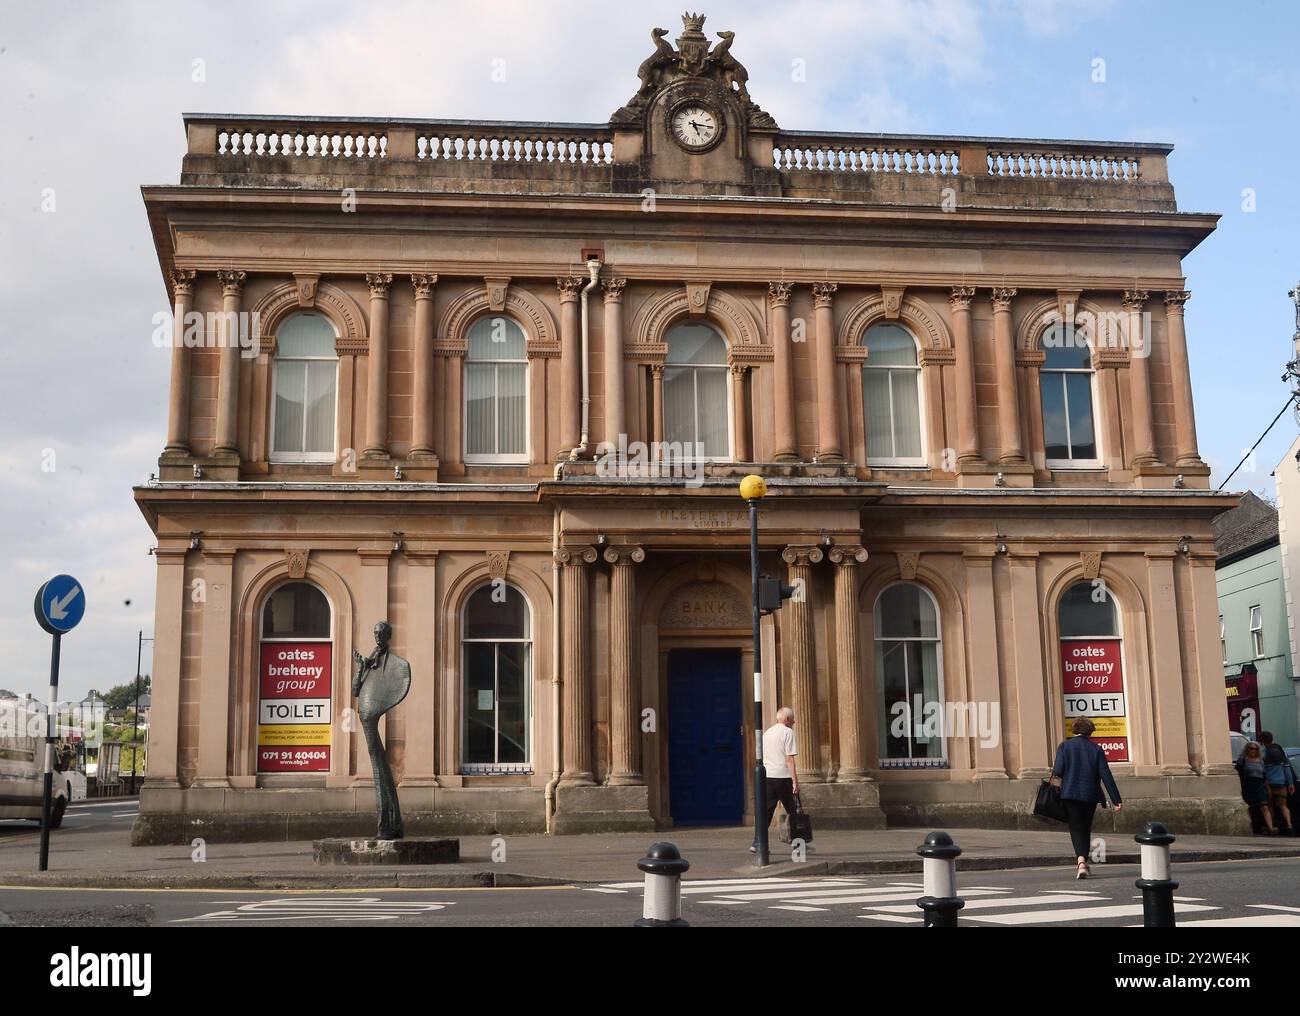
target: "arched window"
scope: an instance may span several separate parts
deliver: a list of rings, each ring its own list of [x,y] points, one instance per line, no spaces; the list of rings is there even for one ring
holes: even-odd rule
[[[330,771],[333,690],[332,675],[332,615],[329,601],[321,590],[309,583],[298,581],[280,585],[267,598],[261,612],[261,636],[259,648],[258,731],[257,773],[317,773]]]
[[[513,586],[497,581],[481,587],[471,594],[464,609],[462,642],[464,647],[462,772],[531,772],[531,627],[530,606],[521,592]]]
[[[479,318],[469,329],[465,374],[465,405],[464,409],[465,459],[466,463],[526,463],[528,459],[528,366],[525,334],[516,322],[504,315]]]
[[[943,733],[944,713],[941,641],[938,610],[932,595],[919,584],[899,581],[883,590],[875,604],[875,640],[880,760],[883,767],[941,766],[947,758]]]
[[[1048,330],[1041,344],[1046,358],[1040,370],[1040,385],[1046,462],[1049,467],[1064,468],[1074,467],[1094,468],[1100,465],[1094,418],[1093,377],[1090,348],[1075,331],[1056,328]]]
[[[668,348],[663,376],[664,410],[664,440],[669,443],[673,455],[680,458],[730,461],[732,457],[731,432],[731,404],[726,345],[721,335],[709,325],[689,323],[676,325],[667,332],[666,340]]]
[[[329,319],[318,313],[304,312],[291,315],[277,328],[274,366],[271,457],[275,460],[289,462],[333,462],[336,452],[336,430],[335,426],[337,378],[336,332]]]
[[[868,328],[861,339],[868,352],[862,370],[864,408],[866,420],[868,464],[891,465],[921,465],[925,464],[921,419],[921,371],[916,340],[904,327],[890,323],[877,323]]]
[[[1075,717],[1087,717],[1097,726],[1093,737],[1105,750],[1108,761],[1125,762],[1130,761],[1126,687],[1123,663],[1123,649],[1118,609],[1103,579],[1073,583],[1062,596],[1058,608],[1059,639],[1066,732]]]

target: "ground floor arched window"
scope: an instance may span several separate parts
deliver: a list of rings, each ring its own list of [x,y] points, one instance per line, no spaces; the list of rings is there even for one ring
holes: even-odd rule
[[[880,765],[884,768],[940,766],[946,762],[941,644],[938,607],[929,591],[914,582],[899,582],[889,586],[878,597],[875,606],[875,664]]]
[[[1102,579],[1075,583],[1061,597],[1058,609],[1060,654],[1062,674],[1064,724],[1066,729],[1075,717],[1087,717],[1097,726],[1093,738],[1105,751],[1109,762],[1129,762],[1130,758],[1126,686],[1123,664],[1123,647],[1118,608]]]
[[[478,588],[466,602],[463,621],[462,772],[531,772],[531,610],[521,591],[500,580]]]
[[[332,610],[323,591],[309,582],[289,582],[278,587],[267,596],[260,615],[257,773],[328,773],[331,761],[333,676]]]

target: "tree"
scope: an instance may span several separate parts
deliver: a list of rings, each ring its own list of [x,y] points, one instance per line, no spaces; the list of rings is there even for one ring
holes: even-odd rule
[[[101,696],[107,708],[112,709],[125,709],[129,707],[134,707],[137,693],[136,681],[133,679],[127,683],[115,686]],[[151,694],[151,680],[150,675],[142,675],[139,684],[139,695]]]

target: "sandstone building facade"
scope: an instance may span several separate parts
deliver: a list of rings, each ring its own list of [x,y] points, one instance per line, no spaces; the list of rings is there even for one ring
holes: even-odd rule
[[[761,512],[762,567],[802,591],[762,625],[765,702],[795,708],[805,802],[824,825],[961,822],[1019,825],[1072,715],[1096,715],[1134,822],[1158,816],[1179,832],[1225,828],[1237,820],[1218,648],[1212,517],[1234,501],[1212,492],[1196,445],[1180,260],[1213,231],[1216,216],[1179,211],[1165,170],[1169,146],[788,131],[753,101],[727,32],[711,48],[700,18],[688,18],[674,48],[658,29],[635,96],[604,125],[189,115],[180,183],[142,190],[175,317],[168,431],[157,478],[134,495],[157,539],[157,633],[150,757],[136,840],[297,837],[374,828],[369,765],[349,694],[352,655],[385,617],[415,677],[409,697],[387,720],[386,739],[409,832],[634,829],[746,820],[753,740],[747,520],[737,481],[758,472],[771,486]]]

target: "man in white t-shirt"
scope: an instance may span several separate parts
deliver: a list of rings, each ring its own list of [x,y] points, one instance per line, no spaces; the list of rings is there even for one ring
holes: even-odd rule
[[[797,744],[794,730],[795,714],[790,707],[782,707],[777,711],[775,724],[763,733],[763,761],[766,773],[766,800],[767,806],[766,825],[770,826],[778,800],[789,817],[795,813],[794,797],[799,791],[796,768]],[[756,852],[756,845],[751,845],[750,852]]]

